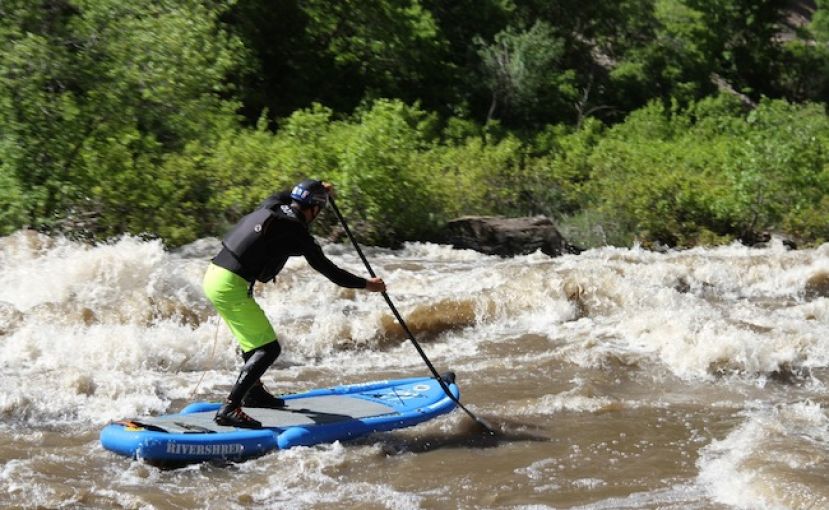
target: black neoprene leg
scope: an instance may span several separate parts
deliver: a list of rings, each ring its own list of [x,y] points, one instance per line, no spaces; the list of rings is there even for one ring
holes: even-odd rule
[[[243,399],[248,392],[259,380],[265,372],[277,358],[281,352],[281,348],[278,341],[274,341],[265,345],[242,354],[245,363],[241,370],[238,378],[232,389],[228,398],[228,403],[235,407],[239,407]]]

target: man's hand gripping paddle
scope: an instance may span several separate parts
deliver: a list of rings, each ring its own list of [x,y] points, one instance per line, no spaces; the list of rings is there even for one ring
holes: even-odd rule
[[[465,407],[452,393],[444,380],[438,373],[415,338],[386,292],[382,292],[383,297],[396,319],[439,384],[448,397],[461,409],[490,435],[496,435],[495,430],[488,424]],[[333,197],[329,197],[329,202],[333,211],[342,225],[344,230],[372,278],[377,277],[369,263],[335,203]]]

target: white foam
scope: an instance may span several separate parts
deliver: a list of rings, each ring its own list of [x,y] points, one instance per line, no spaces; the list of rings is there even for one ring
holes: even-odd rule
[[[465,249],[456,249],[448,245],[444,245],[431,243],[407,242],[397,256],[404,258],[420,260],[458,263],[459,262],[477,262],[496,259],[499,257],[485,255],[476,251]]]
[[[716,440],[702,449],[698,463],[699,471],[698,481],[717,502],[743,509],[819,508],[829,505],[829,474],[824,470],[829,457],[826,446],[829,442],[829,418],[818,404],[803,402],[748,412],[746,421],[721,440]],[[811,479],[807,485],[799,481],[807,476]],[[822,484],[817,481],[816,477],[825,479]]]
[[[518,403],[510,403],[509,407],[512,413],[523,415],[532,414],[540,414],[545,415],[558,413],[563,411],[584,412],[597,412],[608,408],[612,406],[621,406],[622,404],[607,397],[592,397],[579,394],[580,388],[576,388],[557,394],[545,395],[531,403],[527,405],[515,405]]]
[[[328,445],[311,448],[295,448],[279,452],[267,462],[278,468],[278,472],[268,475],[266,483],[261,483],[251,494],[253,502],[258,506],[269,508],[301,509],[317,505],[362,505],[378,506],[391,509],[421,509],[422,496],[398,491],[385,484],[353,481],[346,477],[338,476],[340,472],[359,465],[362,459],[379,455],[381,450],[374,446],[346,449],[338,442]],[[316,489],[309,491],[309,486]]]
[[[432,361],[464,373],[491,370],[536,359],[556,359],[591,368],[618,362],[629,366],[655,364],[685,379],[712,379],[723,371],[761,379],[772,371],[829,365],[829,299],[801,300],[805,278],[827,269],[829,244],[814,250],[787,251],[778,244],[763,250],[734,246],[659,254],[638,249],[605,248],[552,259],[540,253],[507,259],[431,244],[409,243],[400,251],[370,249],[372,265],[388,282],[390,295],[403,315],[434,306],[471,305],[473,321],[459,317],[457,325],[422,344]],[[108,244],[92,246],[20,233],[0,239],[0,312],[0,368],[2,372],[0,412],[23,419],[100,420],[162,410],[172,399],[186,398],[205,369],[211,376],[199,387],[202,396],[232,382],[239,362],[232,337],[224,326],[217,328],[213,309],[201,293],[201,279],[217,240],[207,239],[170,254],[158,242],[126,237]],[[383,337],[383,325],[391,316],[380,295],[336,287],[300,258],[291,258],[275,284],[257,284],[256,297],[278,332],[284,352],[265,382],[287,378],[309,367],[324,368],[350,381],[367,370],[423,370],[422,360],[405,339],[392,346]],[[480,356],[487,344],[510,343],[527,332],[550,339],[550,350],[499,349],[502,357]],[[362,263],[346,245],[324,247],[338,264],[363,275]],[[582,288],[576,298],[564,290],[568,285]],[[550,407],[573,405],[548,401]]]
[[[574,510],[621,510],[625,509],[638,510],[644,508],[656,508],[662,510],[704,510],[711,507],[710,501],[705,496],[704,492],[692,485],[675,485],[670,487],[644,492],[638,492],[622,497],[613,497],[586,505],[570,507]]]
[[[165,256],[160,241],[147,242],[127,237],[115,243],[99,245],[93,248],[68,242],[64,239],[56,239],[54,247],[46,252],[24,252],[11,261],[7,254],[0,275],[0,300],[13,304],[20,310],[26,311],[37,305],[47,303],[63,303],[73,300],[87,305],[104,304],[128,300],[136,295],[146,295],[148,286]]]
[[[562,326],[579,332],[571,337],[575,347],[569,351],[569,360],[588,365],[600,360],[615,350],[620,354],[646,355],[667,366],[678,376],[688,378],[709,378],[721,369],[752,374],[773,371],[789,366],[824,366],[829,359],[829,338],[825,334],[828,299],[797,306],[785,306],[786,299],[797,303],[807,276],[822,270],[829,262],[812,251],[790,252],[781,249],[749,250],[743,247],[731,246],[715,249],[699,249],[662,255],[638,251],[607,248],[587,252],[578,258],[562,259],[555,273],[566,273],[568,281],[578,283],[584,291],[580,298],[587,314],[581,326],[561,325],[551,320],[549,336],[560,339]],[[538,321],[530,314],[528,325]],[[775,302],[771,308],[765,302]],[[605,354],[590,354],[596,350]]]

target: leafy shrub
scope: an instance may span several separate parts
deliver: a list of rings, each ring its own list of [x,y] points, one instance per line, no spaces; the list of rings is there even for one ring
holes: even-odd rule
[[[591,206],[619,219],[628,230],[645,240],[674,245],[692,245],[704,240],[720,242],[765,230],[788,228],[794,234],[813,240],[825,239],[814,213],[825,206],[826,188],[827,143],[829,120],[822,108],[814,105],[793,105],[783,101],[765,101],[748,115],[737,113],[733,101],[722,98],[702,102],[682,111],[668,111],[660,103],[652,103],[609,131],[590,156],[591,178],[588,187]]]

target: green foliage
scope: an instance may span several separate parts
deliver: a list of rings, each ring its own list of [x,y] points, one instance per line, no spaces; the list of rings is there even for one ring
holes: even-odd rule
[[[446,62],[447,47],[431,11],[425,8],[420,0],[365,0],[357,2],[332,2],[325,0],[310,0],[299,2],[275,2],[268,0],[239,0],[231,12],[231,23],[258,59],[260,67],[245,75],[243,92],[249,119],[256,120],[265,108],[275,117],[284,117],[315,102],[322,102],[342,111],[350,112],[366,98],[394,97],[413,102],[419,98],[445,94],[430,87],[449,84],[441,75],[452,73],[451,65]]]
[[[625,228],[645,240],[672,245],[692,245],[704,240],[725,240],[767,230],[781,229],[805,239],[826,239],[826,228],[816,221],[815,210],[824,210],[826,193],[826,166],[829,162],[829,121],[823,108],[812,105],[798,106],[780,101],[766,101],[748,116],[731,113],[738,109],[731,98],[703,101],[686,111],[669,112],[657,102],[637,112],[626,122],[612,129],[590,156],[592,171],[589,193],[592,203],[601,211],[620,220]]]
[[[430,196],[427,192],[425,184],[427,176],[416,169],[416,156],[431,144],[430,138],[434,135],[433,120],[420,109],[409,107],[398,101],[379,100],[358,116],[358,123],[353,126],[339,147],[339,165],[335,175],[340,183],[343,197],[347,198],[347,210],[372,228],[367,233],[371,239],[384,244],[392,243],[401,238],[420,238],[435,221],[430,215],[433,210]]]
[[[487,120],[494,118],[497,111],[499,118],[532,118],[539,109],[549,112],[549,106],[543,103],[567,103],[575,100],[574,71],[568,70],[553,72],[562,56],[564,46],[550,25],[542,21],[538,21],[527,31],[518,31],[510,27],[496,34],[492,43],[488,44],[480,38],[476,39],[482,63],[484,81],[490,89],[492,98]]]
[[[829,164],[829,121],[823,108],[814,105],[796,106],[780,101],[765,101],[745,119],[749,127],[741,144],[735,144],[735,159],[739,166],[729,166],[727,175],[735,191],[728,204],[740,228],[745,231],[767,228],[781,228],[798,235],[809,237],[825,237],[828,230],[825,223],[821,229],[810,220],[816,207],[821,208],[828,193],[827,168]]]
[[[785,45],[782,57],[785,63],[785,69],[780,76],[780,83],[788,92],[788,98],[797,101],[829,101],[829,44],[815,44],[811,41],[793,40]]]
[[[0,166],[0,190],[4,190],[0,195],[0,235],[6,235],[12,233],[21,225],[25,224],[26,218],[26,204],[25,196],[19,183],[5,165]]]
[[[825,103],[829,101],[829,3],[825,0],[818,0],[816,11],[811,22],[799,32],[798,37],[786,42],[782,56],[784,68],[780,76],[780,84],[787,92],[787,97],[795,101],[821,101]]]
[[[53,178],[69,174],[78,154],[82,140],[78,136],[85,131],[77,95],[66,83],[74,78],[70,63],[71,55],[61,41],[65,34],[60,25],[69,15],[70,9],[65,5],[57,5],[54,10],[27,9],[26,2],[15,1],[4,4],[0,21],[2,44],[0,55],[0,156],[6,178],[29,202],[25,217],[25,223],[36,224],[50,220],[55,210],[66,209],[69,201],[79,194],[77,186],[66,178]],[[21,219],[19,214],[14,214],[15,219]],[[54,25],[58,26],[51,31],[47,31]]]
[[[422,167],[431,173],[431,193],[443,207],[441,211],[442,219],[450,219],[454,217],[470,214],[492,215],[509,210],[516,214],[519,209],[520,189],[525,188],[524,183],[519,182],[522,171],[522,145],[513,135],[500,140],[489,137],[472,136],[460,143],[450,146],[436,147],[423,157]]]
[[[826,44],[829,43],[829,1],[825,0],[817,0],[816,3],[817,9],[810,24],[810,29],[816,40],[818,42]]]
[[[672,98],[684,103],[693,101],[712,88],[708,77],[713,70],[711,55],[706,53],[704,46],[709,28],[705,25],[702,13],[689,7],[679,0],[657,0],[650,16],[652,37],[648,42],[633,47],[625,52],[624,56],[610,73],[613,84],[629,97],[620,100],[629,102],[631,97],[641,102],[656,91],[661,98]]]
[[[342,207],[364,241],[392,246],[409,239],[434,239],[445,220],[462,215],[550,215],[585,244],[642,242],[684,246],[748,237],[761,230],[779,229],[810,243],[828,239],[829,129],[825,108],[829,95],[829,3],[819,0],[811,23],[791,28],[783,3],[770,0],[566,0],[559,2],[528,0],[375,0],[355,2],[236,0],[3,0],[0,13],[0,235],[25,226],[97,239],[128,233],[161,236],[170,246],[220,233],[268,195],[308,176],[337,183]],[[331,216],[318,227],[334,228]]]
[[[162,171],[164,160],[194,141],[209,142],[217,132],[234,123],[235,104],[220,97],[226,88],[221,79],[234,67],[238,43],[218,27],[218,17],[224,8],[220,2],[208,4],[196,0],[160,2],[147,0],[125,3],[112,0],[78,0],[71,2],[41,0],[35,7],[16,2],[4,7],[0,61],[1,160],[27,202],[26,220],[14,215],[19,224],[104,237],[126,232],[157,233],[165,220],[156,212],[174,196],[181,183]]]
[[[546,182],[541,184],[548,194],[545,207],[539,211],[552,217],[561,217],[575,215],[581,211],[589,198],[587,191],[593,172],[590,158],[605,131],[604,125],[594,119],[589,119],[577,129],[570,130],[562,126],[551,126],[535,140],[535,144],[540,155],[535,165],[543,168],[546,173]]]

